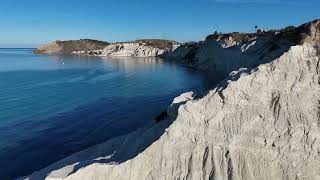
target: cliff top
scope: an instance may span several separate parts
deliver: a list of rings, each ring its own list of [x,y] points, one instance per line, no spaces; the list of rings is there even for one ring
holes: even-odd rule
[[[316,29],[320,27],[320,19],[316,19],[316,20],[310,22],[302,25],[298,27],[293,26],[289,26],[285,28],[277,30],[261,31],[260,31],[256,33],[243,33],[239,32],[223,33],[218,33],[212,34],[206,37],[206,40],[214,39],[219,41],[219,40],[231,38],[238,43],[245,43],[254,40],[259,37],[267,37],[274,36],[275,40],[284,38],[285,39],[291,41],[295,43],[300,44],[304,41],[306,37],[312,33],[313,29]]]
[[[150,46],[155,47],[161,49],[166,49],[170,48],[175,45],[176,45],[180,44],[178,42],[173,40],[157,39],[138,39],[138,40],[122,42],[116,42],[111,44],[126,43],[138,43],[142,45]]]
[[[105,46],[111,44],[108,42],[102,41],[91,39],[82,39],[78,40],[58,40],[54,42],[57,42],[58,44],[73,43],[94,43],[98,45],[102,45]]]
[[[86,50],[94,50],[106,48],[104,47],[110,44],[110,43],[102,41],[95,40],[89,39],[81,39],[79,40],[72,40],[60,41],[62,40],[55,41],[47,45],[42,45],[37,48],[34,52],[40,54],[69,54],[75,51]]]
[[[134,41],[135,42],[142,43],[149,46],[153,46],[161,49],[165,49],[169,47],[172,47],[174,45],[178,45],[179,43],[175,41],[171,40],[157,39],[142,39]]]

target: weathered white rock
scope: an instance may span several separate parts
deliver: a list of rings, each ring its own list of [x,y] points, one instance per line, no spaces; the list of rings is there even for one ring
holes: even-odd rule
[[[308,35],[301,44],[291,45],[291,41],[280,40],[277,44],[277,49],[270,51],[271,47],[263,48],[269,42],[258,38],[255,44],[246,50],[234,47],[226,48],[220,47],[212,41],[206,42],[198,48],[195,55],[197,59],[194,63],[199,67],[206,64],[222,72],[227,73],[239,66],[248,67],[263,63],[256,68],[250,68],[231,73],[229,77],[223,81],[202,98],[195,100],[193,93],[185,94],[175,100],[177,104],[184,102],[179,107],[177,117],[174,109],[168,108],[169,117],[159,123],[153,123],[142,129],[122,137],[117,138],[74,155],[47,168],[31,175],[31,179],[66,179],[75,180],[82,179],[109,180],[190,179],[199,180],[203,179],[258,180],[316,180],[320,179],[320,24],[320,20],[307,25]]]
[[[80,55],[99,56],[120,57],[157,57],[165,53],[167,53],[171,52],[177,48],[179,47],[179,45],[174,43],[176,43],[177,42],[166,40],[136,40],[138,41],[127,42],[113,43],[105,47],[103,50],[77,51],[72,52],[72,54]]]
[[[46,45],[42,45],[37,48],[34,52],[38,54],[68,54],[88,56],[100,56],[123,57],[156,57],[161,55],[172,51],[179,47],[179,45],[176,41],[157,39],[147,39],[139,40],[128,42],[123,42],[108,44],[110,43],[100,41],[87,39],[81,40],[56,41]]]
[[[70,54],[78,55],[91,56],[102,56],[103,49],[102,51],[102,49],[100,50],[94,50],[84,51],[86,50],[78,51],[74,51]]]
[[[224,38],[218,38],[217,41],[223,48],[229,48],[240,44],[240,42],[236,41],[232,36],[228,36]]]
[[[189,101],[193,100],[195,97],[196,96],[194,92],[189,92],[182,94],[174,99],[173,103],[168,107],[167,112],[168,116],[174,118],[176,118],[178,114],[178,108],[183,104],[184,104]]]
[[[167,51],[164,49],[160,49],[156,47],[148,46],[139,43],[133,42],[130,42],[126,43],[118,43],[112,44],[108,46],[103,50],[102,55],[106,56],[123,57],[154,57],[158,56],[162,54]]]

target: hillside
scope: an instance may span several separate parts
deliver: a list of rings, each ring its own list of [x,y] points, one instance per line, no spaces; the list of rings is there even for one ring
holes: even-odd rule
[[[141,40],[132,41],[138,43],[139,43],[143,45],[155,47],[161,49],[167,49],[180,44],[177,42],[172,40],[156,39],[139,39]]]
[[[230,35],[209,36],[206,41],[180,47],[174,51],[166,54],[165,57],[197,69],[211,71],[213,76],[219,76],[220,82],[204,96],[191,93],[186,93],[176,98],[161,121],[153,121],[147,126],[135,132],[106,142],[73,155],[31,175],[30,179],[65,179],[69,180],[82,179],[138,180],[161,179],[190,179],[195,180],[208,179],[249,180],[280,180],[284,179],[307,180],[315,180],[320,179],[320,27],[320,19],[287,31],[270,32],[253,37],[236,39]]]
[[[90,40],[86,39],[84,40],[57,41],[56,41],[46,45],[39,46],[34,52],[38,54],[71,54],[75,55],[96,56],[105,56],[138,57],[155,57],[163,54],[164,53],[171,52],[174,48],[178,46],[178,44],[176,41],[157,39],[143,39],[134,41],[126,42],[110,43],[94,40]]]
[[[75,51],[79,51],[84,50],[84,51],[97,50],[105,48],[110,43],[106,42],[88,39],[80,39],[82,40],[77,40],[59,41],[55,41],[47,45],[42,45],[37,48],[34,52],[38,54],[70,54]]]
[[[102,50],[94,50],[88,51],[84,50],[80,51],[75,51],[71,53],[75,55],[96,56],[101,56],[122,57],[157,57],[166,53],[172,52],[172,51],[180,45],[177,42],[169,40],[153,39],[142,39],[144,40],[140,40],[125,42],[121,42],[113,43],[107,46]]]

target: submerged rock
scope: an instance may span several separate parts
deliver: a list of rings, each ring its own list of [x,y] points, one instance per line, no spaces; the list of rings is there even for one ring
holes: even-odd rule
[[[182,61],[200,69],[210,69],[221,74],[224,80],[202,98],[194,99],[192,93],[186,94],[177,99],[177,104],[181,103],[176,111],[175,103],[167,109],[168,116],[165,120],[151,125],[122,137],[117,138],[74,155],[31,175],[29,179],[111,179],[124,180],[175,179],[195,179],[270,180],[294,179],[301,180],[320,180],[320,28],[320,20],[303,25],[290,32],[282,32],[278,35],[267,34],[256,38],[254,45],[251,40],[227,47],[223,47],[214,38],[190,47],[180,47],[176,51],[185,55],[184,49],[195,50]],[[253,44],[246,48],[240,48],[247,43]],[[306,34],[300,39],[301,32]],[[239,69],[244,66],[248,69]]]

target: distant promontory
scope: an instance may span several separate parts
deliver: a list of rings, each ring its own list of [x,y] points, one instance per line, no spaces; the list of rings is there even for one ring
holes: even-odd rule
[[[75,55],[96,56],[103,56],[126,57],[155,57],[172,51],[179,46],[178,42],[170,40],[156,39],[143,39],[134,41],[126,42],[122,42],[110,43],[96,40],[86,39],[79,40],[55,41],[49,44],[39,46],[34,52],[37,54],[47,54],[62,55],[71,54]]]

